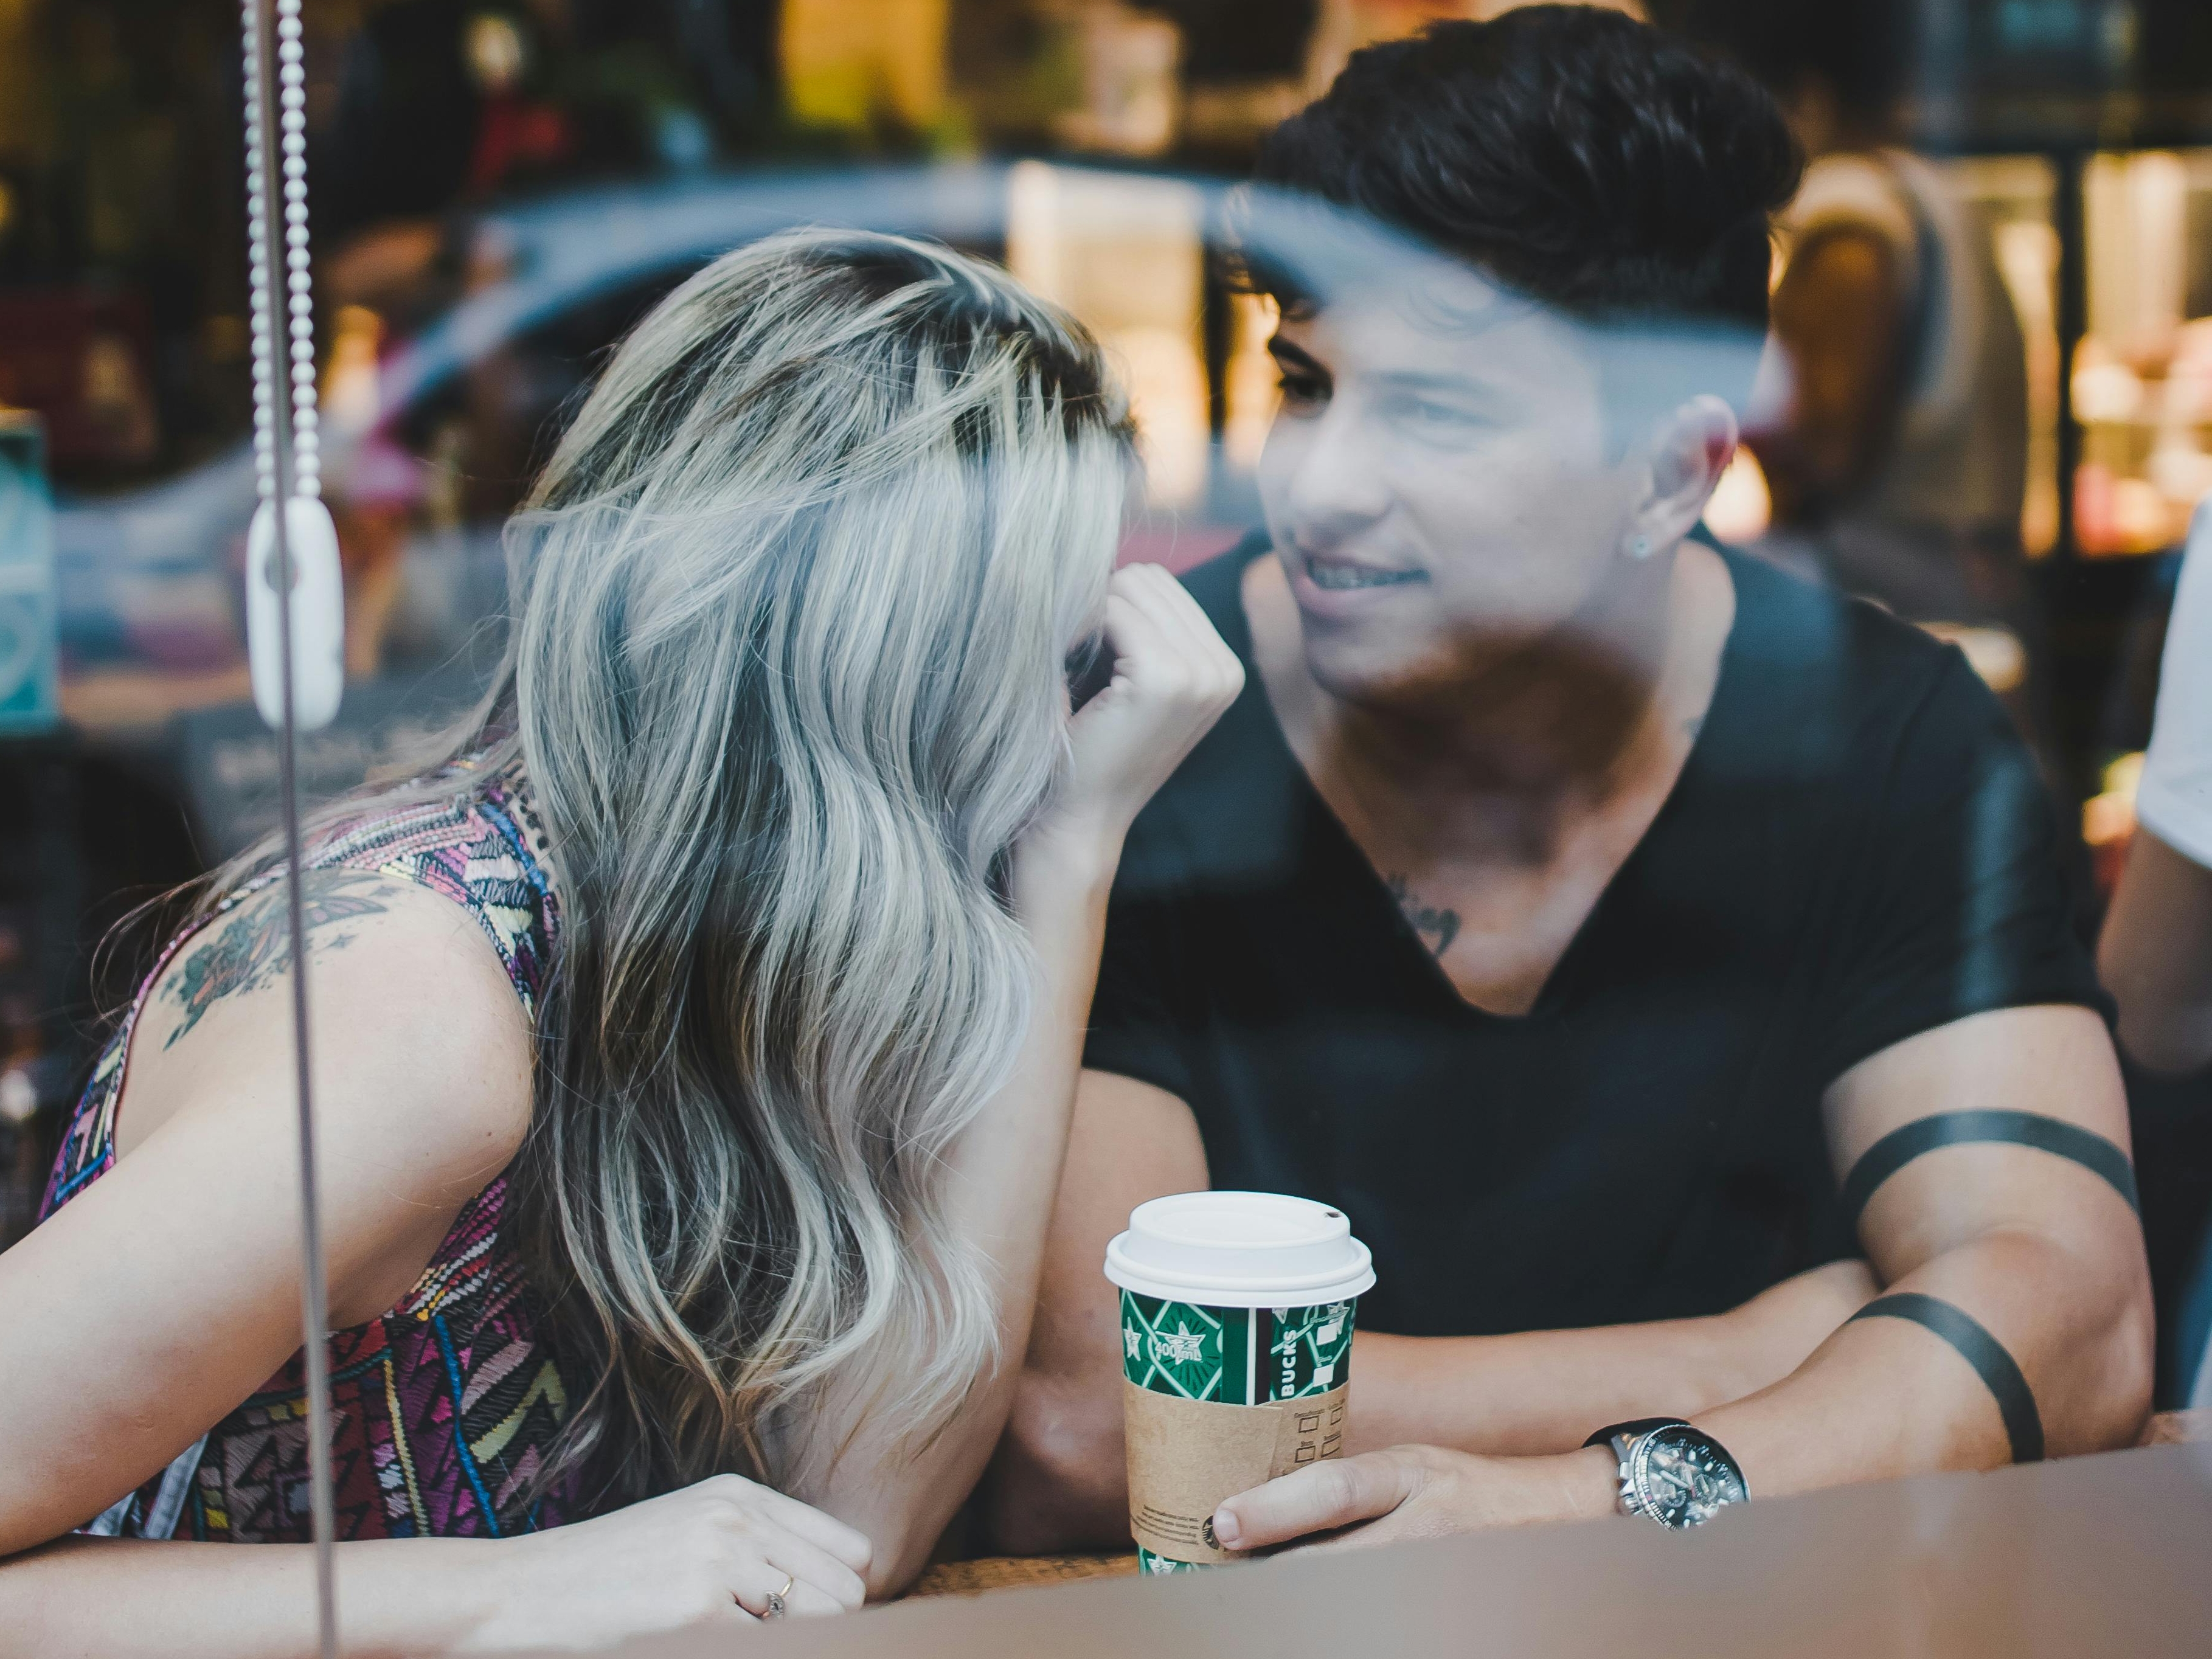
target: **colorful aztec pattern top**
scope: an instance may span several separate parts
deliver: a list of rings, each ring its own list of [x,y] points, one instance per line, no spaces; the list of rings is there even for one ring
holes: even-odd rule
[[[508,1184],[502,1174],[465,1205],[417,1283],[381,1317],[330,1337],[337,1534],[341,1539],[507,1535],[578,1518],[574,1493],[559,1491],[533,1498],[528,1489],[567,1408],[568,1388],[544,1341],[513,1240],[502,1229]],[[499,774],[461,799],[378,812],[337,824],[310,851],[309,868],[369,872],[425,884],[466,908],[497,949],[526,1013],[532,1016],[559,930],[541,831],[518,774]],[[167,1470],[116,1504],[86,1529],[123,1535],[253,1542],[310,1540],[304,1359],[297,1355]],[[149,988],[189,933],[169,944],[103,1054],[70,1123],[40,1215],[51,1215],[113,1166],[115,1117],[131,1031]],[[281,872],[251,883],[224,901],[210,922],[279,878]]]

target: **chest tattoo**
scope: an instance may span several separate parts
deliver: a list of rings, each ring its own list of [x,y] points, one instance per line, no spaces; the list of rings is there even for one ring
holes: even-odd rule
[[[1460,930],[1462,921],[1455,909],[1429,907],[1413,894],[1405,876],[1389,877],[1386,886],[1405,917],[1433,957],[1441,959]]]

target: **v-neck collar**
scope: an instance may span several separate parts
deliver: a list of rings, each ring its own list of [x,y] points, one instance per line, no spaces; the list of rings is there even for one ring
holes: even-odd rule
[[[1325,854],[1342,861],[1361,890],[1361,902],[1381,908],[1403,951],[1419,959],[1416,971],[1459,1018],[1511,1027],[1555,1022],[1568,1012],[1571,992],[1601,935],[1656,854],[1651,850],[1693,806],[1705,783],[1717,731],[1734,723],[1737,687],[1744,675],[1745,614],[1753,585],[1744,581],[1739,557],[1698,527],[1692,538],[1717,553],[1729,577],[1735,604],[1705,718],[1672,784],[1650,825],[1607,880],[1552,967],[1530,1007],[1520,1015],[1492,1011],[1468,1000],[1411,924],[1381,872],[1319,790],[1284,732],[1258,665],[1250,620],[1243,601],[1243,578],[1253,562],[1274,551],[1264,534],[1255,534],[1231,574],[1232,605],[1226,608],[1235,630],[1224,639],[1247,665],[1248,694],[1257,699],[1256,717],[1291,781],[1294,802],[1312,828]]]

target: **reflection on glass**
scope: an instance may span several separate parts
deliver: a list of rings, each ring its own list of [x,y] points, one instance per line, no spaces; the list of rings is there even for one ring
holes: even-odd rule
[[[1210,459],[1206,382],[1198,344],[1203,261],[1199,232],[1204,200],[1194,188],[1170,180],[1081,171],[1026,161],[1013,167],[1007,179],[1006,246],[1008,268],[1029,287],[1073,313],[1095,333],[1126,380],[1142,437],[1148,500],[1159,507],[1188,507],[1203,497]]]
[[[2148,1294],[2123,1194],[2124,1109],[2063,872],[2075,821],[2108,886],[2124,857],[2139,761],[2051,811],[2034,761],[1990,694],[2028,691],[2030,628],[1930,606],[1922,629],[1775,568],[1802,474],[1737,447],[1795,173],[1781,120],[1762,93],[1674,59],[1692,107],[1607,77],[1663,48],[1589,12],[1529,14],[1503,81],[1490,50],[1400,58],[1384,97],[1306,127],[1243,188],[1261,130],[1457,0],[710,0],[634,16],[492,6],[418,58],[411,7],[329,13],[344,62],[452,72],[400,111],[445,159],[332,191],[343,228],[317,272],[328,489],[347,581],[351,677],[339,721],[303,744],[310,811],[372,778],[418,780],[316,820],[331,866],[310,884],[317,973],[362,1105],[430,1157],[495,1073],[508,1110],[413,1213],[437,1216],[386,1282],[347,1302],[342,1397],[350,1525],[412,1532],[545,1529],[526,1585],[471,1553],[530,1635],[606,1641],[669,1619],[775,1615],[793,1587],[771,1556],[708,1606],[671,1596],[712,1493],[643,1511],[623,1500],[739,1468],[869,1534],[879,1592],[908,1577],[996,1449],[963,1532],[939,1553],[1126,1548],[1121,1370],[1096,1350],[1102,1237],[1055,1237],[1041,1317],[994,1371],[980,1357],[1014,1304],[982,1308],[932,1204],[971,1154],[998,1237],[1046,1227],[1046,1190],[1078,1189],[1064,1214],[1117,1221],[1173,1188],[1239,1184],[1344,1206],[1382,1271],[1362,1322],[1350,1419],[1421,1501],[1401,1514],[1242,1515],[1243,1547],[1345,1523],[1376,1537],[1609,1513],[1654,1411],[1698,1421],[1650,1455],[1646,1515],[1709,1519],[1668,1503],[1668,1458],[1708,1471],[1712,1497],[2115,1445],[2139,1427]],[[188,804],[196,867],[259,842],[276,820],[276,756],[242,700],[237,629],[252,457],[223,440],[189,453],[126,291],[35,311],[61,320],[74,483],[58,514],[73,738],[125,756]],[[1978,295],[2021,328],[1994,358],[2005,461],[1970,492],[1957,465],[1956,372],[1912,362],[1914,505],[1938,507],[2039,551],[2059,541],[2054,170],[2027,156],[1873,165],[1893,253],[1929,227],[1900,226],[1898,188],[1972,231]],[[185,943],[93,1088],[23,1038],[28,908],[0,863],[0,1159],[20,1193],[66,1122],[63,1221],[161,1098],[162,1068],[275,988],[282,950],[249,897]],[[2087,478],[2170,534],[2202,424],[2177,416],[2211,303],[2107,258],[2077,364]],[[296,1537],[299,1378],[240,1362],[204,1479],[100,1493],[125,1530]],[[1058,817],[1126,637],[1101,636],[1108,585],[1170,607],[1212,688],[1120,749],[1115,831],[1097,843]],[[2196,161],[2114,155],[2092,233],[2195,212]],[[999,446],[961,354],[1000,331],[1046,346],[1052,374],[994,383],[1044,441]],[[1879,1291],[1948,1299],[2020,1359],[2033,1418],[1916,1304],[1850,1322]],[[752,327],[779,248],[851,325],[841,343]],[[380,155],[401,135],[376,76],[325,90],[332,156]],[[1978,1140],[1993,1118],[2065,1117],[2123,1179]],[[747,15],[781,28],[755,101],[690,49]],[[1030,1029],[1060,1032],[1052,1085],[957,1120]],[[913,289],[879,355],[817,258]],[[957,367],[891,441],[865,425],[924,343]],[[212,292],[189,337],[242,374],[235,297]],[[1072,406],[1110,435],[1073,461],[1049,434]],[[1058,1022],[1022,1028],[1012,994],[1037,969]],[[896,1433],[933,1413],[955,1426],[921,1462]],[[425,1107],[400,1060],[470,1085]],[[136,797],[38,820],[136,823]],[[420,1613],[436,1569],[410,1565],[392,1605]],[[1076,856],[1042,885],[1023,873],[1030,843]],[[1924,1162],[1897,1133],[1953,1116]]]

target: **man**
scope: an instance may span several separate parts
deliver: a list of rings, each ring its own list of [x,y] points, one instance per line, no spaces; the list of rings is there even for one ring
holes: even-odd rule
[[[2005,719],[1957,654],[1887,617],[1692,535],[1734,445],[1750,351],[1700,348],[1720,330],[1764,333],[1770,217],[1796,187],[1797,153],[1771,100],[1747,80],[1616,14],[1540,6],[1370,49],[1264,147],[1260,176],[1450,256],[1336,261],[1328,284],[1280,276],[1298,250],[1254,250],[1258,285],[1279,294],[1284,400],[1261,471],[1267,533],[1187,580],[1249,671],[1244,694],[1139,819],[1121,867],[1035,1337],[988,1508],[1003,1547],[1051,1550],[1126,1538],[1116,1321],[1100,1259],[1136,1202],[1206,1185],[1294,1192],[1342,1208],[1376,1258],[1352,1360],[1354,1451],[1222,1505],[1213,1528],[1233,1548],[1369,1521],[1363,1539],[1609,1511],[1626,1464],[1682,1477],[1635,1486],[1638,1509],[1679,1525],[1753,1495],[2129,1443],[2148,1409],[2151,1317],[2115,1059],[2054,861],[2050,805]]]

